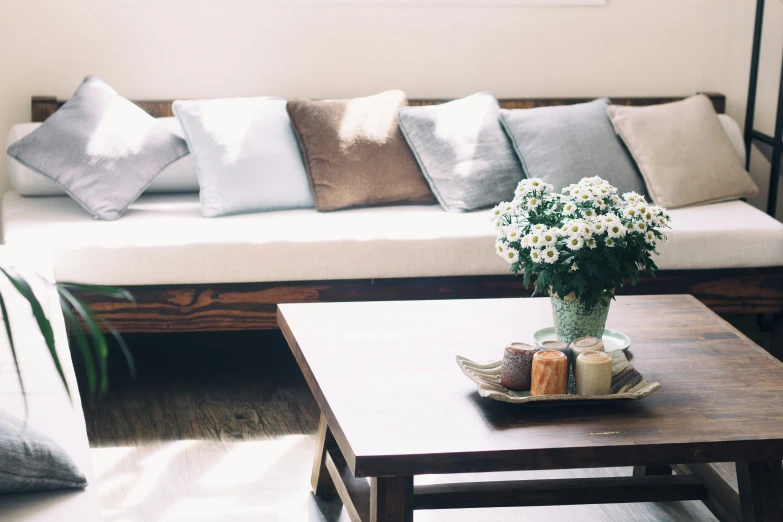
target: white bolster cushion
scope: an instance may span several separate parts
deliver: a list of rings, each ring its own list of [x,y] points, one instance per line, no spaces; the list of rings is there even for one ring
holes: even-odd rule
[[[150,184],[144,193],[190,193],[199,191],[199,187],[194,156],[188,154],[166,167]],[[15,192],[24,196],[59,196],[66,195],[65,191],[54,181],[25,166],[6,154],[7,174],[11,185]],[[7,136],[6,149],[12,144],[36,130],[42,123],[23,123],[12,126]],[[172,116],[158,120],[168,130],[184,139],[183,131],[177,119]]]

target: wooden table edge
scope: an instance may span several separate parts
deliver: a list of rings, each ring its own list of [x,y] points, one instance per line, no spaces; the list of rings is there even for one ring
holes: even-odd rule
[[[277,307],[277,323],[287,342],[306,380],[323,415],[326,419],[330,430],[350,470],[356,475],[356,456],[340,425],[319,386],[309,366],[293,333],[284,316],[281,306],[286,306],[280,303]]]

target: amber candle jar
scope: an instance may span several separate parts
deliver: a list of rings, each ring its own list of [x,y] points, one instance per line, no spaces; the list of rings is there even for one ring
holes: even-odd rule
[[[612,371],[612,358],[607,352],[589,351],[579,355],[576,361],[575,390],[577,395],[607,395],[611,393]]]
[[[531,395],[539,395],[566,394],[568,375],[568,358],[563,352],[552,350],[541,350],[536,353],[533,359],[531,387]]]
[[[509,389],[517,391],[522,391],[529,390],[531,385],[531,375],[533,359],[536,349],[533,345],[517,342],[509,344],[505,349],[501,370],[501,384]]]

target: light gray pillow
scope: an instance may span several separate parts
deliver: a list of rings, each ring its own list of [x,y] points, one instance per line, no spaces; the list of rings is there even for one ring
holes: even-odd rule
[[[0,493],[23,493],[64,489],[84,489],[87,485],[87,481],[83,473],[77,469],[67,454],[54,442],[49,438],[18,419],[0,410]]]
[[[645,184],[632,159],[617,136],[606,112],[611,102],[606,97],[586,103],[562,106],[540,107],[529,109],[501,110],[501,117],[504,127],[510,136],[528,178],[539,177],[559,190],[586,177],[599,176],[615,186],[620,194],[632,191],[642,195],[647,195]]]
[[[510,141],[503,130],[498,119],[500,108],[494,96],[488,93],[479,93],[440,105],[402,108],[399,112],[400,127],[422,170],[433,192],[444,209],[455,212],[469,211],[484,208],[513,198],[515,188],[524,175],[521,166],[515,155]]]
[[[89,212],[97,218],[108,220],[118,219],[147,186],[166,166],[188,153],[186,141],[167,130],[152,117],[137,106],[119,95],[107,84],[94,75],[85,79],[72,98],[41,125],[38,129],[9,147],[8,154],[24,165],[52,179]]]
[[[225,99],[176,101],[172,107],[181,124],[191,151],[196,160],[200,186],[201,211],[204,216],[211,217],[242,213],[314,207],[306,171],[296,136],[286,109],[286,99],[259,97]]]

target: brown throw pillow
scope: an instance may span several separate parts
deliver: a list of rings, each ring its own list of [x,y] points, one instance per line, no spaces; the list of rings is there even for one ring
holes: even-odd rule
[[[608,112],[616,131],[625,143],[643,175],[649,194],[656,204],[669,208],[676,208],[755,196],[760,191],[748,173],[738,164],[736,153],[709,99],[702,94],[676,102],[646,107],[609,106]]]
[[[290,100],[287,109],[302,151],[316,209],[320,211],[329,211],[353,207],[398,204],[432,204],[435,199],[415,159],[399,129],[398,110],[408,104],[403,92],[395,90],[368,97],[342,100]]]

